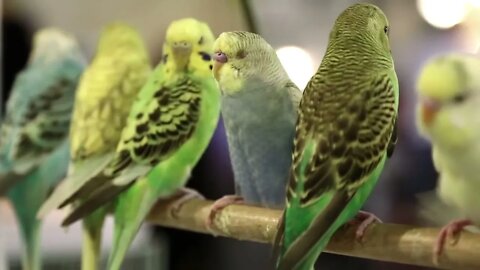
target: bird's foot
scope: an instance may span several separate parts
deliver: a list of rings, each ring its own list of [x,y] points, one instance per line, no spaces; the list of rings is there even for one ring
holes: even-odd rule
[[[349,225],[353,225],[357,226],[355,237],[358,242],[363,242],[365,233],[367,229],[371,224],[376,222],[381,223],[383,223],[382,222],[378,217],[371,213],[364,211],[359,211],[353,219],[348,222]]]
[[[214,221],[216,214],[224,208],[232,204],[244,204],[244,200],[243,197],[236,195],[226,195],[219,199],[214,202],[211,207],[209,215],[206,221],[206,225],[207,229],[214,233],[213,226]]]
[[[462,231],[464,227],[472,225],[472,221],[467,219],[456,220],[452,221],[443,227],[438,234],[436,242],[434,247],[433,262],[436,265],[438,265],[440,255],[441,255],[444,249],[447,238],[450,238],[450,245],[455,245],[458,241],[458,234]]]
[[[170,213],[172,217],[177,217],[179,211],[184,204],[189,201],[195,198],[200,199],[205,199],[204,196],[197,191],[189,188],[181,188],[176,194],[179,198],[175,200],[170,207]]]

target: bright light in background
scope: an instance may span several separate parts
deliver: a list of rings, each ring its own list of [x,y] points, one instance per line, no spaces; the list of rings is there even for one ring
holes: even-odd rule
[[[466,2],[476,8],[480,8],[480,0],[465,0]]]
[[[282,65],[285,69],[291,80],[303,91],[303,90],[314,73],[314,66],[313,61],[311,56],[308,52],[301,48],[294,46],[287,46],[279,48],[276,52]]]
[[[420,13],[427,22],[433,26],[439,28],[445,29],[450,28],[464,21],[468,11],[467,6],[465,0],[417,0],[417,6]],[[478,1],[473,1],[471,0],[472,4]]]

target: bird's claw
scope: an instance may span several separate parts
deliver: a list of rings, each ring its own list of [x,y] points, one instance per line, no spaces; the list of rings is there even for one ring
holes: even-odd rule
[[[214,233],[214,231],[213,226],[216,214],[224,208],[232,204],[244,204],[244,200],[243,197],[236,195],[227,195],[215,201],[212,205],[210,210],[209,215],[206,221],[206,225],[207,229],[213,233]]]
[[[182,188],[177,192],[177,196],[179,196],[179,198],[174,201],[170,207],[170,213],[173,218],[177,217],[179,211],[185,203],[195,198],[201,199],[205,199],[204,196],[197,191],[192,189],[186,188]]]
[[[358,242],[362,243],[364,240],[365,233],[368,227],[372,224],[378,222],[378,223],[382,223],[382,222],[378,217],[371,213],[365,211],[361,211],[357,213],[357,214],[352,220],[347,223],[350,225],[356,225],[357,227],[355,234],[355,237]]]
[[[457,220],[452,221],[443,227],[442,228],[439,233],[434,247],[433,256],[433,264],[438,265],[440,256],[443,252],[447,238],[451,239],[449,245],[455,245],[458,241],[458,234],[462,231],[465,226],[473,225],[471,221],[467,219],[463,219]]]

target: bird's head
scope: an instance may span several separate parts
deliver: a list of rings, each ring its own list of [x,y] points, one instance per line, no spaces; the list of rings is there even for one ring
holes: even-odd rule
[[[467,143],[471,135],[471,121],[472,117],[479,118],[475,115],[480,111],[480,76],[476,75],[480,73],[480,58],[472,55],[462,54],[449,54],[443,56],[437,57],[431,60],[425,65],[421,71],[417,81],[418,98],[417,111],[417,124],[422,134],[432,140],[438,140],[446,144],[457,145]]]
[[[192,18],[187,18],[178,20],[172,22],[167,29],[165,43],[164,43],[162,60],[169,70],[180,71],[198,72],[205,75],[211,75],[213,46],[214,36],[211,30],[207,24]]]
[[[224,94],[230,94],[235,93],[243,89],[245,82],[253,78],[273,83],[280,78],[288,78],[278,58],[274,49],[260,36],[253,33],[241,31],[236,31],[232,32],[223,32],[217,39],[214,44],[214,59],[213,70],[214,76],[218,83]]]
[[[45,28],[36,32],[34,36],[33,43],[33,49],[29,59],[29,63],[33,63],[39,61],[51,61],[68,56],[72,57],[82,58],[80,49],[76,40],[74,36],[68,33],[56,28]]]

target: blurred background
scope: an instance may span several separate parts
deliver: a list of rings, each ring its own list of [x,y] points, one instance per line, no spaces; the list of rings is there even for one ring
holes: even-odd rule
[[[328,34],[335,19],[342,10],[356,1],[348,0],[306,0],[300,1],[278,0],[249,1],[229,0],[206,0],[200,1],[178,0],[82,0],[2,0],[2,56],[1,88],[2,112],[16,73],[25,65],[29,53],[32,34],[38,29],[47,26],[56,26],[75,34],[88,58],[93,56],[101,27],[112,20],[122,20],[137,28],[146,40],[153,64],[157,64],[160,58],[164,32],[171,20],[187,17],[193,17],[206,21],[217,35],[224,31],[246,30],[259,33],[275,48],[293,81],[303,88],[320,63],[326,48]],[[416,195],[434,188],[437,176],[432,165],[429,146],[417,133],[414,120],[415,84],[417,73],[424,61],[432,56],[450,51],[478,52],[480,44],[480,0],[380,0],[371,2],[377,5],[386,13],[391,25],[390,40],[401,91],[401,103],[399,123],[399,141],[394,156],[389,162],[380,182],[364,209],[372,211],[385,222],[409,224],[418,224]],[[268,269],[271,251],[269,246],[151,226],[146,224],[138,236],[123,269],[170,269],[174,270],[201,269]],[[233,179],[223,127],[220,123],[212,143],[194,171],[189,186],[197,189],[210,200],[233,193]],[[45,269],[79,269],[80,251],[80,233],[78,225],[65,230],[58,228],[61,215],[51,215],[44,226],[42,247]],[[20,269],[20,242],[13,215],[7,202],[0,198],[0,269]],[[428,269],[417,267],[377,262],[327,254],[322,254],[318,262],[322,269]],[[104,232],[104,250],[108,252],[113,224],[109,219]]]

